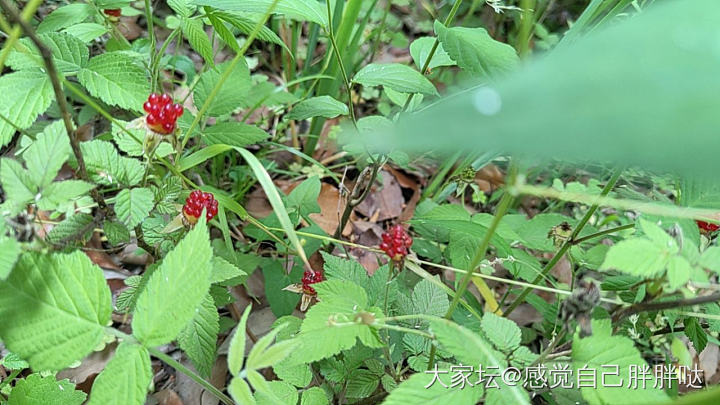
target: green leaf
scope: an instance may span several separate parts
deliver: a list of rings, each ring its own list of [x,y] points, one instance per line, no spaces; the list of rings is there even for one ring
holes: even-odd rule
[[[228,369],[233,376],[237,376],[243,368],[246,344],[246,334],[247,320],[251,311],[252,305],[248,305],[245,310],[236,328],[229,346],[228,355]],[[238,380],[243,380],[240,378],[234,378]]]
[[[303,391],[300,402],[300,405],[328,405],[329,403],[327,396],[321,387],[312,387],[304,391]]]
[[[282,14],[291,19],[314,22],[322,26],[327,26],[327,12],[324,5],[313,0],[279,0],[273,10],[273,14]],[[197,5],[210,6],[217,9],[228,11],[238,11],[243,12],[265,14],[275,1],[273,0],[254,0],[251,2],[240,2],[233,0],[194,0],[193,3]]]
[[[521,340],[521,333],[520,329],[515,322],[509,319],[498,316],[490,312],[486,312],[481,321],[481,327],[486,337],[500,350],[506,353],[512,352],[519,347]]]
[[[671,253],[677,253],[678,251],[677,242],[662,228],[653,222],[640,218],[639,221],[640,227],[645,235],[647,237],[655,244],[662,249],[669,248]]]
[[[349,377],[346,386],[347,387],[346,392],[347,397],[352,398],[367,398],[376,390],[380,382],[380,376],[368,370],[362,369],[357,369],[352,372]]]
[[[52,244],[61,245],[76,241],[87,241],[89,239],[96,224],[95,224],[93,216],[85,213],[79,213],[67,218],[52,229],[46,236],[46,240]]]
[[[41,191],[40,198],[37,202],[38,209],[50,211],[57,209],[58,207],[87,194],[91,190],[95,187],[93,184],[85,182],[81,180],[67,180],[58,182],[51,183]]]
[[[8,199],[16,204],[19,208],[23,208],[26,203],[33,201],[37,192],[37,187],[34,180],[30,176],[28,172],[16,161],[8,158],[2,158],[0,161],[0,182]]]
[[[89,51],[87,46],[79,39],[66,33],[50,33],[38,35],[42,41],[51,51],[57,70],[62,73],[74,73],[78,71],[88,62],[89,56]],[[40,68],[44,69],[45,65],[37,48],[29,38],[22,38],[19,43],[27,49],[23,52],[13,50],[7,60],[7,64],[15,70],[37,69]]]
[[[256,126],[238,122],[223,122],[207,128],[203,131],[203,139],[208,145],[219,144],[224,144],[237,147],[243,147],[261,142],[269,137],[268,133]]]
[[[648,365],[635,347],[631,339],[621,336],[610,336],[606,334],[597,333],[598,328],[593,328],[596,333],[589,337],[581,339],[577,338],[573,339],[572,352],[572,358],[576,374],[579,368],[593,369],[599,381],[604,372],[605,374],[604,384],[597,384],[597,388],[581,387],[583,397],[590,405],[623,403],[630,404],[659,403],[668,398],[662,390],[653,388],[653,382],[648,380],[646,388],[640,390],[628,388],[629,374],[631,365],[642,367]],[[622,377],[623,387],[611,387],[613,384],[617,385]],[[614,375],[614,366],[618,366],[618,376]]]
[[[273,345],[268,347],[282,327],[273,330],[256,342],[247,359],[246,369],[259,370],[265,368],[270,367],[284,359],[301,343],[296,339],[290,339],[278,342]]]
[[[115,205],[115,211],[119,219],[130,228],[133,228],[144,220],[149,214],[154,205],[154,196],[151,190],[147,188],[136,188],[132,189],[124,189],[117,195]]]
[[[431,331],[441,345],[454,354],[456,359],[464,364],[481,364],[488,367],[497,367],[499,371],[505,369],[506,365],[505,356],[494,350],[491,345],[477,334],[452,322],[442,319],[431,321]],[[528,395],[520,386],[509,386],[498,380],[500,388],[488,390],[487,402],[496,403],[498,394],[509,403],[522,404],[531,404]]]
[[[181,349],[185,352],[201,376],[206,378],[210,378],[212,368],[215,363],[216,353],[216,344],[219,331],[219,315],[211,295],[206,295],[199,307],[197,309],[192,319],[179,334],[177,339]]]
[[[699,261],[699,265],[720,274],[720,247],[715,246],[711,246],[704,251],[701,256]]]
[[[190,17],[195,11],[195,7],[191,5],[191,1],[187,0],[168,0],[167,3],[170,8],[179,16],[184,17]]]
[[[237,39],[231,30],[226,26],[224,21],[220,19],[216,16],[211,13],[207,14],[207,18],[213,27],[220,38],[235,52],[239,52],[240,50]]]
[[[649,240],[642,238],[632,238],[621,241],[614,245],[609,249],[604,262],[601,267],[602,270],[615,269],[628,274],[646,277],[653,277],[662,273],[665,269],[670,259],[669,252],[663,249]]]
[[[38,187],[43,188],[50,184],[56,176],[62,166],[68,158],[71,151],[69,139],[62,121],[56,121],[44,129],[44,130],[27,149],[23,154],[28,173]]]
[[[292,284],[300,282],[302,277],[302,269],[297,266],[293,266],[289,275],[281,262],[274,260],[262,266],[262,270],[265,283],[265,293],[272,311],[275,316],[279,317],[291,314],[297,306],[301,297],[298,293],[282,290],[286,287]]]
[[[54,97],[52,86],[47,74],[39,70],[23,71],[5,74],[0,77],[0,92],[3,96],[3,101],[0,105],[0,113],[18,127],[22,129],[28,129],[40,114],[46,111]],[[0,118],[0,146],[5,146],[16,131],[15,127],[4,120]]]
[[[380,316],[379,311],[367,310],[367,296],[364,290],[354,283],[337,280],[329,280],[314,285],[320,301],[314,305],[308,310],[299,335],[302,345],[292,354],[293,363],[307,363],[319,360],[336,354],[353,347],[359,339],[364,345],[372,348],[383,346],[376,333],[367,325],[357,323],[353,325],[346,325],[354,322],[357,315],[362,311],[368,311],[376,316]],[[333,323],[342,323],[343,327],[332,327]]]
[[[153,376],[149,353],[143,346],[122,341],[118,347],[114,356],[96,379],[93,385],[88,405],[144,405]]]
[[[4,366],[7,370],[22,370],[28,368],[29,364],[23,360],[16,354],[12,352],[8,352],[8,354],[0,361],[0,365]]]
[[[250,89],[251,83],[249,69],[245,61],[241,60],[236,66],[216,95],[207,110],[207,114],[211,116],[216,117],[230,113],[241,106],[243,99]],[[194,102],[198,109],[204,105],[214,87],[226,69],[230,66],[230,62],[225,62],[202,74],[196,87],[194,93]]]
[[[219,284],[230,281],[234,281],[239,278],[247,275],[247,273],[241,270],[233,264],[222,258],[215,255],[212,260],[212,272],[210,279],[211,284]]]
[[[410,52],[418,70],[421,70],[425,64],[436,39],[432,37],[420,37],[413,41],[410,46]],[[428,67],[430,69],[440,66],[452,66],[456,64],[443,49],[443,44],[439,42],[438,46]]]
[[[430,281],[424,279],[416,284],[412,294],[412,304],[413,302],[414,313],[431,315],[441,317],[449,310],[449,303],[447,295],[442,289]]]
[[[441,22],[435,21],[435,30],[444,48],[452,59],[456,61],[461,68],[475,74],[485,76],[493,76],[502,74],[512,71],[517,67],[519,60],[514,48],[507,44],[494,40],[484,28],[468,28],[460,27],[446,28]]]
[[[84,252],[76,251],[70,254],[56,254],[26,253],[22,255],[14,271],[6,281],[0,281],[0,337],[8,348],[26,360],[34,370],[59,370],[86,356],[103,340],[105,327],[110,320],[111,310],[110,292],[101,269],[92,263]]]
[[[182,30],[183,34],[188,40],[191,46],[205,61],[209,66],[214,66],[212,44],[205,31],[204,30],[204,25],[201,20],[196,19],[184,18],[182,22]]]
[[[228,387],[228,391],[232,397],[237,403],[245,405],[255,405],[256,403],[255,399],[249,386],[242,378],[238,377],[234,377],[230,383]]]
[[[93,9],[90,4],[80,3],[74,3],[58,8],[43,19],[37,27],[37,33],[42,34],[60,30],[69,26],[80,23],[93,14]]]
[[[78,79],[91,95],[99,98],[107,104],[134,111],[142,111],[142,105],[146,100],[150,90],[147,72],[137,64],[135,60],[127,54],[122,52],[109,52],[93,57],[89,62],[78,74]]]
[[[103,225],[103,230],[107,238],[108,242],[111,246],[116,246],[130,241],[130,233],[127,227],[123,224],[119,222],[115,221],[110,221],[106,220]]]
[[[692,267],[688,261],[683,256],[674,256],[670,258],[667,268],[667,275],[670,288],[674,290],[684,285],[689,281],[692,270]]]
[[[701,353],[707,345],[708,338],[706,333],[698,321],[698,319],[693,317],[687,317],[684,321],[685,330],[684,331],[685,335],[692,341],[694,348],[697,353]]]
[[[0,281],[5,280],[9,275],[18,259],[21,252],[21,247],[17,240],[13,238],[2,236],[0,236]]]
[[[278,405],[297,404],[298,398],[298,391],[291,385],[282,381],[271,381],[268,383],[269,391],[267,392],[257,392],[256,395],[257,404],[260,405],[271,405],[269,404]]]
[[[251,34],[258,22],[244,16],[227,12],[214,12],[213,15],[231,24],[241,32],[247,35]],[[271,29],[266,26],[262,26],[262,27],[256,38],[260,40],[273,43],[281,46],[289,52],[284,42]]]
[[[285,360],[273,365],[273,370],[278,377],[282,380],[292,384],[297,387],[302,388],[310,384],[312,377],[312,373],[309,364],[296,364],[294,365],[290,364]]]
[[[57,381],[55,377],[51,375],[43,377],[39,374],[34,373],[23,379],[18,380],[10,393],[8,400],[8,405],[35,405],[39,404],[48,405],[80,405],[85,401],[86,395],[84,392],[75,389],[75,385],[65,379]]]
[[[298,213],[303,217],[307,217],[313,213],[320,213],[321,211],[317,201],[321,190],[321,183],[318,176],[310,176],[291,191],[287,198],[287,208]]]
[[[80,144],[84,156],[87,169],[93,180],[102,184],[120,184],[128,186],[132,186],[137,184],[142,180],[143,172],[143,165],[137,160],[119,155],[112,143],[100,140],[93,140],[88,142],[84,142]]]
[[[306,99],[295,105],[290,113],[286,117],[287,119],[294,120],[304,120],[315,117],[334,118],[341,115],[348,115],[349,111],[347,105],[327,95],[325,96],[313,97]]]
[[[171,252],[167,254],[157,270],[151,275],[147,285],[138,298],[132,323],[133,335],[144,344],[148,346],[157,346],[168,343],[177,337],[180,332],[190,321],[209,290],[212,252],[207,227],[204,220],[200,220],[195,226]]]
[[[108,32],[108,28],[103,25],[95,23],[82,23],[73,25],[63,30],[62,32],[73,36],[85,43],[89,43],[97,39]]]
[[[461,389],[450,389],[437,382],[426,388],[433,381],[434,375],[419,372],[412,375],[395,388],[382,404],[385,405],[403,405],[412,404],[435,405],[462,404],[474,404],[480,401],[484,391],[480,387]],[[449,374],[439,374],[440,378]],[[449,380],[444,384],[449,385]]]
[[[353,81],[364,86],[385,86],[400,92],[411,93],[418,93],[436,95],[437,91],[432,83],[420,73],[405,65],[396,63],[386,64],[377,64],[373,63],[367,65],[355,74]]]

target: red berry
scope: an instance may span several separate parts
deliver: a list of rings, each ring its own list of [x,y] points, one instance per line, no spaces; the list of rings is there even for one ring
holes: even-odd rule
[[[145,112],[149,113],[153,112],[152,111],[153,104],[148,101],[143,104],[143,108]]]
[[[157,93],[151,93],[148,98],[148,102],[149,102],[152,104],[157,104],[160,98],[160,95]]]
[[[104,9],[103,11],[105,15],[116,17],[120,17],[121,15],[121,9]]]
[[[391,227],[386,232],[381,235],[382,241],[379,248],[384,251],[393,261],[402,261],[407,254],[413,242],[413,241],[403,226],[398,224]]]
[[[696,220],[696,222],[698,226],[702,231],[709,232],[714,232],[719,230],[720,229],[720,225],[706,222],[700,220]]]
[[[173,132],[175,128],[175,124],[172,122],[164,122],[162,125],[162,130],[163,128],[164,133],[168,134]]]
[[[163,93],[160,97],[159,102],[162,106],[166,105],[172,102],[172,98],[166,93]]]
[[[159,124],[160,122],[157,116],[153,114],[149,114],[146,120],[148,125],[153,126]]]
[[[324,281],[324,276],[321,271],[317,271],[313,272],[309,270],[306,270],[303,275],[302,282],[303,292],[308,295],[315,295],[316,293],[315,289],[310,286],[313,284],[318,283]]]
[[[203,207],[206,211],[206,217],[208,221],[215,217],[218,212],[218,202],[216,201],[211,193],[204,193],[199,190],[193,190],[186,200],[183,208],[183,212],[188,222],[195,224],[202,213]],[[172,126],[174,130],[175,123],[171,123]],[[164,127],[167,124],[163,124]]]
[[[173,108],[175,111],[176,116],[179,117],[183,115],[184,109],[182,105],[178,104],[174,104],[173,107]]]

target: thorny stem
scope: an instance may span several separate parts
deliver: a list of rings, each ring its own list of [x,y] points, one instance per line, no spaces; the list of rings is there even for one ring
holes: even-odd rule
[[[148,348],[148,352],[155,357],[161,360],[175,369],[189,377],[198,384],[200,385],[225,404],[228,405],[233,405],[234,401],[214,386],[195,373],[194,372],[175,360],[170,356],[154,348]]]
[[[339,240],[354,208],[361,204],[365,199],[369,193],[376,178],[379,170],[382,164],[378,162],[383,161],[379,158],[379,161],[373,164],[370,170],[369,178],[365,179],[362,172],[358,178],[357,182],[353,191],[348,199],[340,221],[333,236],[334,239]],[[332,244],[328,249],[332,250]],[[357,189],[357,187],[364,187],[361,189]]]
[[[0,6],[10,17],[13,20],[22,27],[23,31],[28,35],[39,50],[47,71],[48,76],[52,84],[58,106],[61,112],[66,131],[70,141],[72,150],[78,164],[78,173],[81,180],[90,183],[85,163],[68,106],[56,68],[53,59],[51,50],[40,40],[32,26],[20,16],[16,8],[5,0],[0,0]],[[94,188],[89,191],[91,196],[102,212],[108,214],[108,206],[101,194]]]
[[[532,284],[538,284],[560,260],[565,254],[574,244],[579,234],[594,214],[598,208],[600,204],[593,204],[588,210],[576,227],[567,241],[565,241],[561,247],[545,266],[542,271],[532,282]],[[532,290],[532,288],[526,287],[518,296],[506,310],[504,316],[507,317],[523,302],[526,297]],[[616,169],[600,194],[601,197],[608,195],[617,182],[621,174],[622,169]]]
[[[613,314],[612,319],[613,323],[616,323],[626,317],[637,313],[651,311],[657,311],[665,309],[672,309],[720,301],[720,292],[704,296],[686,299],[681,299],[673,301],[652,302],[646,303],[638,303],[625,308]]]

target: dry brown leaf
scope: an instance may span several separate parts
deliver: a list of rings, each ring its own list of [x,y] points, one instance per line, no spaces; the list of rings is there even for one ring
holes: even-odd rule
[[[397,180],[393,175],[386,171],[381,172],[383,182],[382,189],[374,184],[370,193],[362,203],[356,207],[356,211],[368,218],[374,218],[377,214],[376,221],[382,221],[399,217],[402,212],[405,203],[400,186]]]
[[[158,405],[184,405],[184,403],[175,391],[168,389],[164,389],[152,395],[158,402]]]

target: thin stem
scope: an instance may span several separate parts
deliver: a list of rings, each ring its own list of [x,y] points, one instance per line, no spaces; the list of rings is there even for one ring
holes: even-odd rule
[[[439,38],[436,38],[421,71],[423,75],[427,73],[430,63],[433,57],[439,46],[440,42]],[[443,25],[447,26],[451,23],[461,4],[463,0],[456,0],[449,14],[444,21]],[[408,109],[413,99],[415,94],[411,94],[408,98],[402,110],[404,113]]]
[[[1,389],[6,385],[10,383],[19,375],[22,370],[16,369],[18,370],[13,370],[9,376],[8,374],[8,377],[2,381],[0,381],[0,389]]]
[[[695,305],[720,301],[720,292],[709,295],[686,299],[682,299],[671,301],[654,302],[646,303],[638,303],[625,308],[612,315],[613,324],[626,317],[636,313],[652,311],[657,311],[667,309],[673,309]],[[703,317],[709,314],[702,314]]]
[[[156,60],[159,59],[159,55],[156,55],[156,39],[153,26],[152,10],[151,1],[149,0],[145,0],[145,12],[147,28],[148,33],[150,41],[150,64],[153,68],[152,75],[152,81],[151,86],[153,93],[158,89],[157,82],[157,74],[154,69],[156,65]]]
[[[24,19],[19,14],[18,10],[6,0],[0,0],[0,6],[10,17],[13,20],[22,27],[23,31],[28,35],[39,50],[47,71],[48,76],[52,84],[56,100],[62,116],[66,131],[70,141],[72,150],[78,165],[78,174],[82,181],[90,182],[87,172],[85,163],[76,134],[72,120],[71,115],[54,62],[52,52],[42,41],[37,35],[32,26]],[[107,204],[102,196],[96,188],[90,189],[90,195],[97,204],[100,210],[105,213],[109,213]]]
[[[573,241],[573,245],[577,245],[592,239],[629,229],[635,228],[635,223],[631,223],[620,226],[604,230],[585,236],[581,238],[578,238]]]
[[[579,234],[599,207],[599,204],[594,204],[589,209],[573,231],[570,237],[561,247],[546,265],[543,269],[541,274],[533,280],[532,284],[536,284],[540,282],[560,260],[571,247]],[[532,290],[532,288],[526,287],[518,296],[508,308],[503,316],[507,317],[523,302],[526,297]],[[622,171],[621,169],[616,169],[600,194],[601,197],[607,196],[617,182]]]
[[[185,374],[212,394],[222,402],[227,405],[233,405],[234,401],[208,382],[194,372],[172,358],[168,355],[154,348],[148,348],[148,352],[155,357],[161,360],[183,374]]]
[[[383,13],[376,37],[371,50],[369,60],[371,63],[374,59],[382,39],[382,34],[384,30],[387,18],[391,9],[392,1],[390,0],[386,0],[386,6]],[[377,3],[377,0],[374,1]]]
[[[393,330],[405,333],[415,334],[429,339],[433,339],[434,338],[432,334],[422,331],[410,328],[407,328],[395,325],[375,323],[371,325],[377,328],[381,328]],[[357,324],[352,324],[355,325]]]

